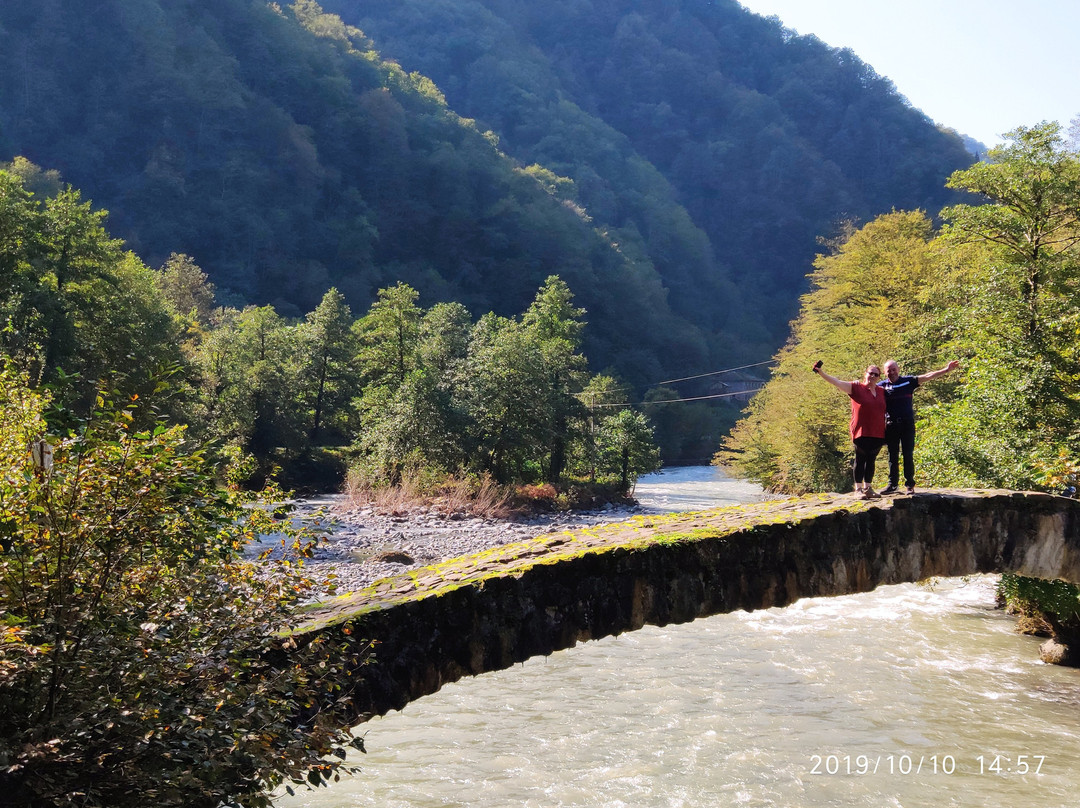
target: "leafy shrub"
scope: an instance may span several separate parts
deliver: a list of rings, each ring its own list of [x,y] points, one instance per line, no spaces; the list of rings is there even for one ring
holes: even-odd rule
[[[266,806],[270,789],[287,782],[319,784],[336,775],[341,765],[323,758],[351,740],[321,705],[332,704],[345,661],[327,640],[283,652],[279,633],[309,582],[280,570],[264,575],[242,560],[241,549],[254,534],[281,530],[261,508],[246,508],[234,493],[217,489],[208,456],[188,445],[182,427],[137,431],[132,408],[116,408],[99,395],[95,412],[68,435],[47,437],[54,453],[52,466],[37,462],[28,447],[48,435],[42,413],[48,402],[7,368],[0,369],[0,715],[0,791],[12,806]],[[296,537],[293,547],[302,552],[305,539]]]
[[[1061,580],[1048,580],[1018,575],[1014,573],[1004,573],[998,585],[998,595],[1007,605],[1022,611],[1036,610],[1058,622],[1080,623],[1080,586]]]

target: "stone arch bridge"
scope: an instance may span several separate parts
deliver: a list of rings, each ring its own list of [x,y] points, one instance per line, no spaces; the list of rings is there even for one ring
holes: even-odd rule
[[[1007,571],[1080,583],[1080,501],[1033,492],[940,490],[911,496],[867,502],[843,495],[817,495],[685,514],[638,516],[621,523],[543,536],[379,581],[366,589],[311,607],[298,616],[297,640],[324,632],[351,648],[355,663],[347,690],[352,697],[346,721],[354,724],[396,708],[462,677],[505,668],[533,656],[571,647],[580,641],[727,612],[787,605],[802,597],[843,595],[871,590],[879,585],[918,581],[931,577]]]

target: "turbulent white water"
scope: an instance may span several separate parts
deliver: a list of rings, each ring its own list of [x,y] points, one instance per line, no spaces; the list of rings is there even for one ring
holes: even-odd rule
[[[589,643],[500,672],[458,682],[397,712],[360,726],[370,754],[356,756],[363,773],[328,788],[281,799],[281,806],[420,808],[440,806],[653,806],[671,808],[726,806],[1074,806],[1080,782],[1080,672],[1039,663],[1036,639],[1015,635],[1012,620],[993,608],[993,577],[938,582],[934,587],[896,586],[857,596],[803,600],[788,608],[718,616],[679,626],[653,628]],[[681,510],[681,496],[704,508],[708,486],[690,494],[663,490],[673,477],[653,474],[637,491],[651,505],[654,494],[671,497],[666,506]],[[695,487],[713,470],[666,472]],[[718,479],[718,487],[745,484]]]
[[[667,469],[640,478],[633,494],[646,509],[663,512],[695,510],[759,501],[765,498],[761,488],[755,484],[727,476],[721,469],[711,466],[692,466]]]

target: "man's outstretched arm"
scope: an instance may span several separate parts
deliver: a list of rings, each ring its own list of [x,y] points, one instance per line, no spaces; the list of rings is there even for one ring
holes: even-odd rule
[[[959,368],[960,364],[958,360],[952,360],[943,368],[917,376],[918,382],[922,383],[933,380]]]

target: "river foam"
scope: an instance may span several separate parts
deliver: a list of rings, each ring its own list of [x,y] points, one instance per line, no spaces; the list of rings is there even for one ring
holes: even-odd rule
[[[585,644],[505,670],[461,681],[360,727],[370,753],[355,760],[364,771],[330,788],[281,800],[283,808],[397,807],[402,808],[536,806],[707,808],[730,805],[811,808],[822,806],[993,806],[1014,803],[1056,808],[1073,805],[1080,786],[1080,672],[1041,664],[1036,639],[1015,634],[1013,620],[994,608],[994,576],[885,587],[857,596],[805,599],[786,608],[720,615],[677,626],[653,627]],[[696,491],[690,508],[705,507]],[[684,474],[711,475],[711,469]]]

